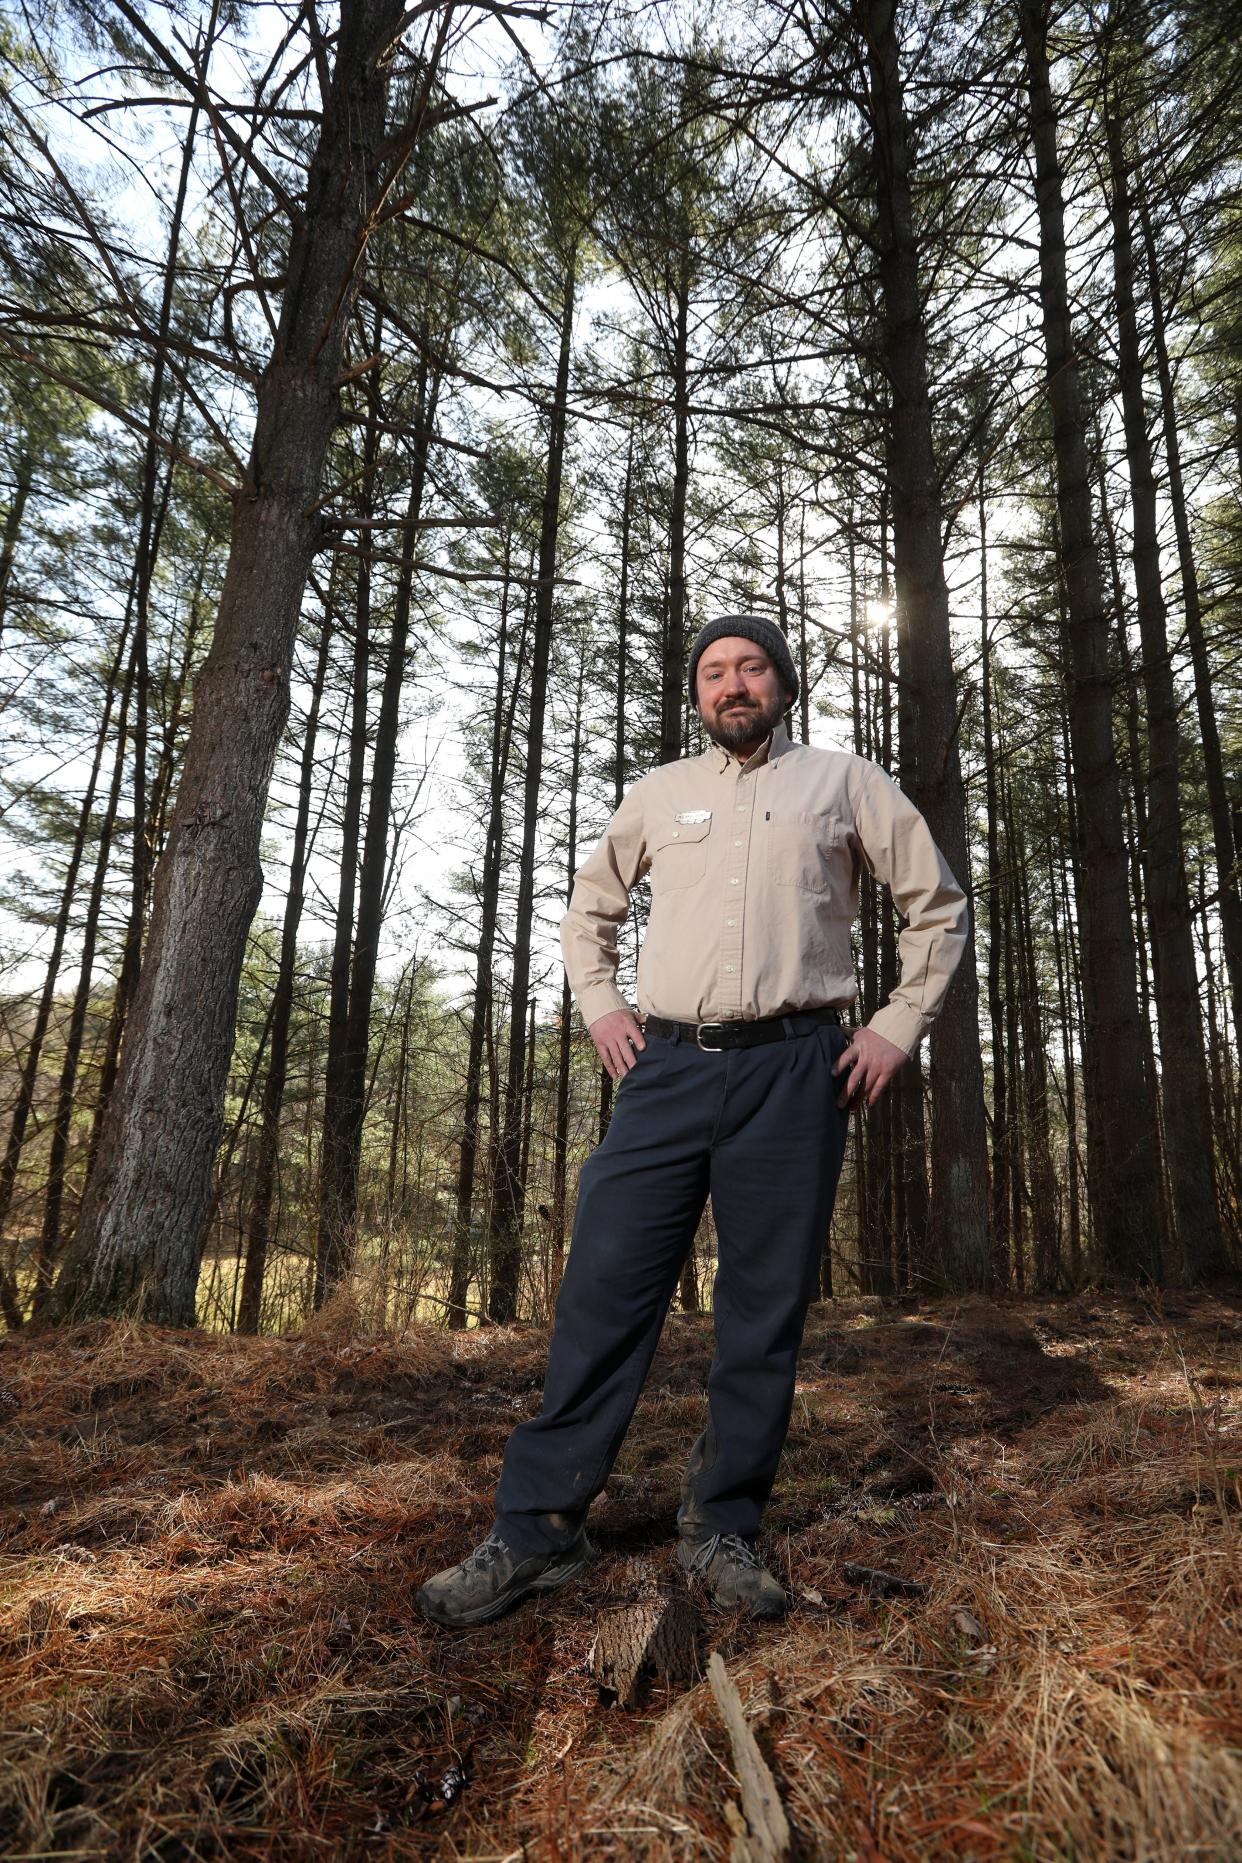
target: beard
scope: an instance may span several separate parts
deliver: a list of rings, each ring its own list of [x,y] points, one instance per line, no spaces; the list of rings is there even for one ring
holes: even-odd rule
[[[728,706],[722,713],[714,712],[702,720],[708,737],[723,749],[735,751],[749,744],[757,745],[767,737],[787,709],[788,700],[781,696],[766,703],[746,701]]]

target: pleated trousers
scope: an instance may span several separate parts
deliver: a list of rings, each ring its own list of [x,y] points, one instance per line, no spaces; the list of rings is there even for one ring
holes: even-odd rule
[[[754,1538],[773,1485],[792,1407],[797,1359],[808,1305],[815,1295],[845,1147],[849,1113],[838,1109],[832,1067],[850,1038],[843,1029],[792,1015],[779,1042],[721,1052],[706,1052],[689,1040],[651,1036],[618,1087],[607,1136],[582,1167],[573,1232],[557,1303],[540,1413],[511,1432],[497,1489],[495,1529],[508,1544],[525,1553],[558,1550],[573,1538],[608,1476],[633,1415],[670,1302],[709,1195],[719,1244],[713,1299],[715,1351],[708,1382],[708,1425],[690,1450],[677,1522],[683,1537],[702,1538],[718,1531]]]

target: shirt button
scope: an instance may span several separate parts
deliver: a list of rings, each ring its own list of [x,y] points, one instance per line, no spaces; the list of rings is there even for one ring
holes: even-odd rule
[[[673,830],[673,838],[679,838],[679,830]]]
[[[730,879],[730,885],[736,886],[739,884],[739,880],[736,876]]]
[[[731,928],[736,926],[736,920],[732,918],[727,920],[727,926]]]
[[[734,971],[735,966],[731,964],[725,964],[725,971],[730,973]]]

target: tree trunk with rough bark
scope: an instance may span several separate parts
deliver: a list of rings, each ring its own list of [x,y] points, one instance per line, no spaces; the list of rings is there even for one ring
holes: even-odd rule
[[[1047,46],[1045,0],[1019,0],[1019,18],[1025,52],[1039,228],[1040,293],[1046,354],[1046,382],[1053,423],[1061,552],[1069,619],[1069,716],[1081,850],[1080,934],[1086,1018],[1082,1029],[1095,1237],[1104,1269],[1114,1275],[1160,1281],[1162,1269],[1152,1215],[1160,1195],[1143,1119],[1135,1116],[1135,1093],[1143,1071],[1134,938],[1129,909],[1121,799],[1112,731],[1109,629],[1093,532],[1079,372],[1071,325],[1066,270],[1065,216]]]
[[[261,891],[260,841],[271,770],[285,722],[295,629],[309,569],[322,532],[318,510],[324,463],[337,412],[344,331],[378,179],[384,124],[388,45],[403,15],[399,0],[358,0],[342,14],[334,67],[303,205],[292,235],[276,345],[258,388],[255,430],[246,482],[236,501],[230,553],[211,651],[196,684],[194,717],[167,847],[156,880],[150,936],[117,1079],[75,1241],[54,1293],[57,1315],[138,1311],[148,1320],[193,1324],[204,1212],[208,1207],[246,938]]]

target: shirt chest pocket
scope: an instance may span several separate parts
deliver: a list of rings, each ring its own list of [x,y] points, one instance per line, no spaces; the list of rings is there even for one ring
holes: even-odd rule
[[[694,822],[680,822],[673,820],[661,826],[653,835],[651,845],[652,853],[651,880],[653,892],[663,893],[691,886],[702,879],[706,870],[708,849],[707,840],[711,826],[710,819]]]
[[[840,886],[842,878],[841,857],[846,850],[850,824],[821,812],[772,809],[765,822],[768,833],[768,873],[771,884],[796,888],[815,895],[827,893]]]

